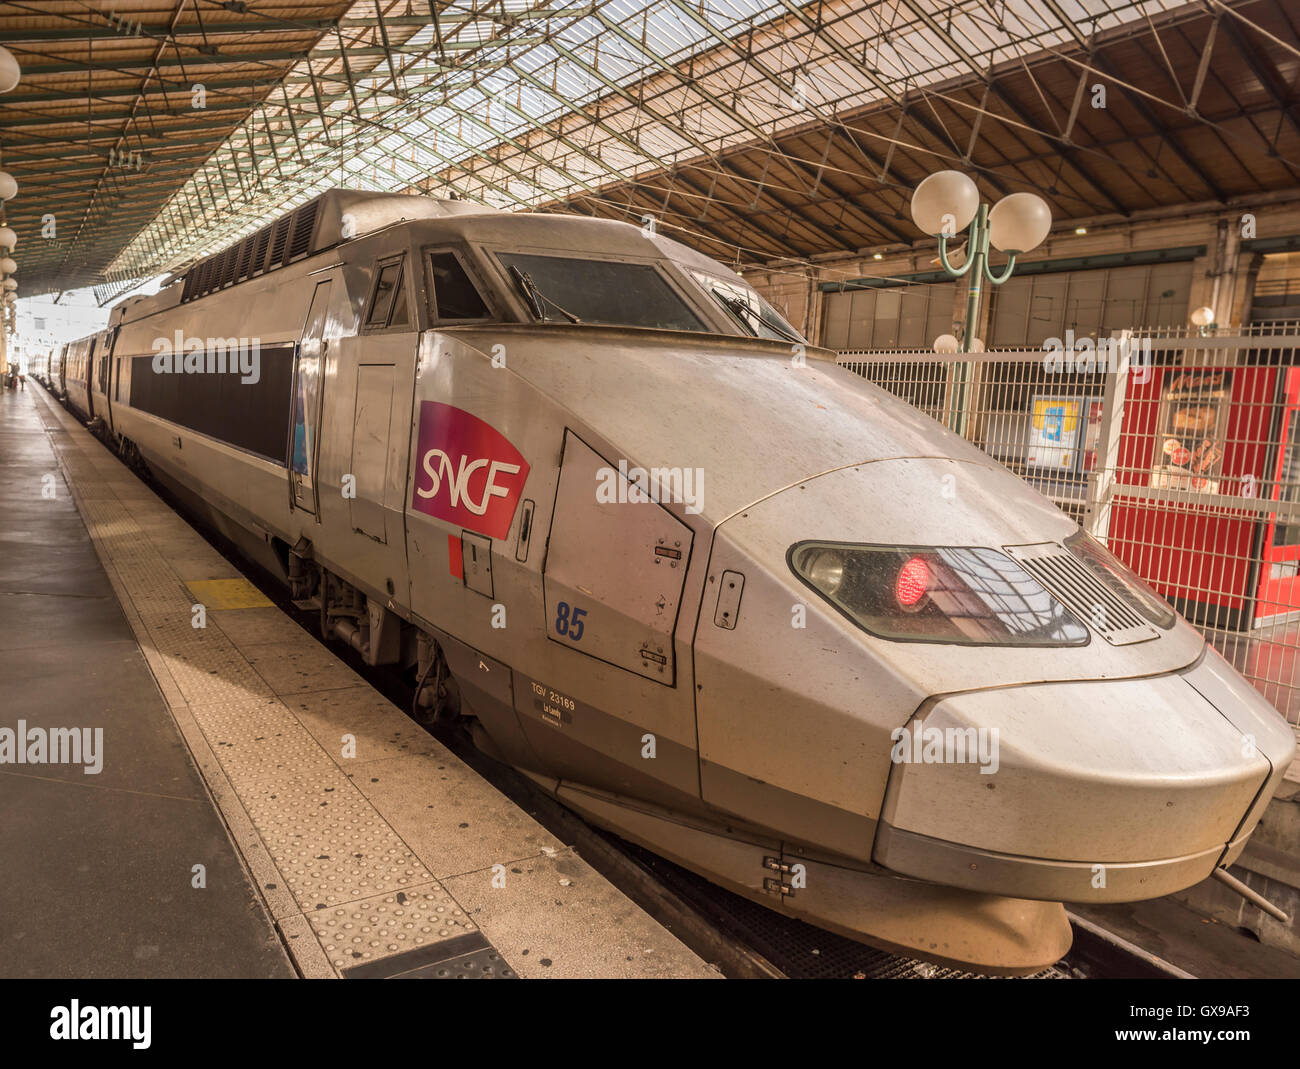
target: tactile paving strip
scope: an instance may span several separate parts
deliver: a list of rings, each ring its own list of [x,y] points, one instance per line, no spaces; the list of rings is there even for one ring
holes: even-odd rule
[[[192,606],[199,600],[169,564],[180,554],[190,562],[214,551],[160,502],[122,504],[111,491],[118,486],[139,493],[139,483],[120,467],[99,469],[65,447],[61,454],[85,521],[119,581],[145,633],[139,637],[151,645],[175,683],[289,889],[338,968],[462,934],[475,928],[433,877],[272,690],[250,659],[258,657],[277,688],[305,693],[323,688],[354,686],[360,678],[290,626],[290,642],[275,646],[257,645],[245,656],[209,615],[206,628],[194,628]]]
[[[217,748],[218,759],[233,771],[232,782],[290,890],[304,912],[357,900],[382,892],[401,890],[434,881],[433,874],[427,871],[363,795],[336,769],[307,776],[285,775],[281,772],[252,781],[239,773],[240,750]]]
[[[334,966],[340,970],[382,957],[460,936],[476,930],[476,926],[436,882],[406,891],[388,894],[338,907],[318,911],[307,915],[312,927]]]
[[[262,780],[292,775],[303,776],[327,776],[336,771],[336,765],[309,736],[305,738],[299,722],[276,698],[249,701],[208,704],[191,708],[195,719],[222,761],[223,769],[238,791]]]

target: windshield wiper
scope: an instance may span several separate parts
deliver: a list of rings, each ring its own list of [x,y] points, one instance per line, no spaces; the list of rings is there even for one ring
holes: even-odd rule
[[[525,299],[536,318],[545,321],[546,317],[539,293],[530,276],[515,265],[510,265],[508,270],[517,288]]]
[[[765,318],[743,299],[723,292],[715,288],[712,292],[722,303],[738,317],[747,316],[754,322],[778,334],[783,338],[795,343],[803,343],[803,339],[782,325]]]
[[[529,273],[514,265],[509,265],[509,271],[517,287],[528,303],[535,317],[542,322],[550,321],[550,317],[546,314],[543,302],[554,308],[572,323],[578,324],[582,322],[580,318],[560,306],[540,291],[534,282]]]

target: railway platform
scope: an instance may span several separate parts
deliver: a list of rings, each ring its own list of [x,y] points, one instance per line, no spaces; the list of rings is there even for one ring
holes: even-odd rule
[[[37,385],[0,399],[0,648],[0,729],[11,728],[13,749],[0,768],[0,857],[0,959],[7,974],[24,976],[587,977],[710,977],[720,975],[559,840],[405,716],[274,605]]]

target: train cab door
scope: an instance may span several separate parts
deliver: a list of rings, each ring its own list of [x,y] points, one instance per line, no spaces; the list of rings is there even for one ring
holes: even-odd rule
[[[317,511],[316,488],[316,472],[319,449],[319,435],[324,365],[328,344],[325,334],[332,280],[326,279],[316,284],[295,356],[292,397],[292,410],[288,448],[289,488],[292,507],[315,515]]]
[[[692,564],[693,529],[664,505],[644,494],[633,480],[646,473],[639,468],[630,473],[566,428],[556,495],[542,568],[544,615],[541,622],[551,647],[547,677],[516,684],[515,699],[521,728],[536,752],[560,778],[672,806],[698,797],[699,778],[690,645],[694,619],[681,619],[687,573]]]

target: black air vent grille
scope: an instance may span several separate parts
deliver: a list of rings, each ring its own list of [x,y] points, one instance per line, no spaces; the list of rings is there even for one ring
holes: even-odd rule
[[[252,262],[252,275],[258,275],[266,269],[266,256],[271,236],[271,227],[267,226],[257,233],[255,240],[255,247]]]
[[[219,286],[224,287],[233,282],[236,263],[237,246],[232,246],[222,254]]]
[[[291,262],[304,256],[310,251],[311,239],[318,210],[319,200],[314,200],[299,208],[294,214],[294,228],[289,250],[289,261]]]
[[[280,267],[309,255],[313,251],[312,240],[319,213],[321,198],[317,198],[228,248],[212,255],[192,267],[185,275],[181,301],[188,301]]]
[[[249,276],[251,260],[254,246],[254,238],[250,236],[242,240],[238,246],[238,265],[235,276],[235,281],[241,281]]]
[[[280,219],[275,223],[272,238],[270,258],[268,262],[268,270],[274,269],[283,263],[285,250],[288,240],[290,225],[292,221],[292,216],[287,216]]]
[[[1057,542],[1003,548],[1061,601],[1112,645],[1127,645],[1158,637],[1159,632],[1094,575],[1086,565]]]

